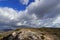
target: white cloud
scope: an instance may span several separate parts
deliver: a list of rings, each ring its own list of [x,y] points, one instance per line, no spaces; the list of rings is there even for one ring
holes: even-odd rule
[[[60,20],[60,17],[59,17],[60,16],[60,8],[59,5],[60,5],[60,1],[59,0],[50,0],[48,1],[48,0],[36,0],[35,2],[33,2],[27,7],[26,10],[23,11],[18,11],[13,9],[13,8],[4,7],[4,8],[2,8],[0,7],[0,26],[3,26],[5,28],[6,26],[9,26],[7,28],[10,28],[11,27],[11,28],[18,28],[20,25],[27,25],[31,27],[39,28],[39,27],[54,27],[55,26],[56,27],[56,26],[59,26],[60,22],[59,20]],[[59,15],[59,16],[58,15]],[[58,17],[57,17],[58,16]],[[2,27],[1,28],[2,28]]]
[[[54,20],[52,23],[55,27],[60,27],[60,15],[58,15]]]
[[[6,28],[11,28],[9,27],[13,28],[14,26],[14,28],[19,26],[22,25],[30,25],[31,24],[32,26],[31,21],[38,19],[37,18],[35,14],[30,15],[26,12],[28,11],[17,11],[11,8],[5,7],[4,8],[0,8],[0,26],[4,28],[7,26],[9,26]]]
[[[53,23],[53,24],[60,23],[60,15],[57,17],[56,17]]]
[[[17,21],[18,16],[17,11],[11,8],[5,7],[4,8],[0,8],[0,24],[1,28],[3,26],[4,29],[4,26],[9,26],[10,27],[12,23],[13,25],[14,21]]]
[[[47,19],[41,19],[37,17],[35,13],[29,14],[29,13],[27,13],[27,10],[26,11],[17,11],[11,8],[5,7],[5,8],[0,8],[0,26],[3,26],[3,28],[16,28],[22,25],[27,25],[31,27],[39,28],[39,27],[54,27],[58,23],[57,21],[59,20],[59,17],[56,17],[56,18],[47,18]],[[54,19],[56,19],[54,20]],[[54,22],[55,22],[55,23]],[[57,23],[56,22],[57,22]],[[58,25],[57,25],[58,26]],[[7,27],[8,26],[8,27]]]
[[[29,1],[30,0],[20,0],[20,4],[21,3],[24,5],[28,5]]]

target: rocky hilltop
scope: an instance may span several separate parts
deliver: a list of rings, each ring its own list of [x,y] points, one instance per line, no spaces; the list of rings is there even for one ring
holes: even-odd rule
[[[30,29],[26,28],[28,29],[24,29],[20,28],[22,29],[18,29],[11,31],[13,32],[9,32],[9,35],[2,37],[1,40],[60,40],[60,32],[59,31],[60,29]]]

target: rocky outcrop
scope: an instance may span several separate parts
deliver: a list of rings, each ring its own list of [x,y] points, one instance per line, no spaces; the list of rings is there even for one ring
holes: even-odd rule
[[[37,30],[35,31],[23,29],[17,32],[14,32],[7,36],[8,37],[3,37],[3,39],[1,40],[60,40],[58,38],[47,33],[43,33],[43,32]],[[54,39],[54,37],[55,37],[55,38]]]

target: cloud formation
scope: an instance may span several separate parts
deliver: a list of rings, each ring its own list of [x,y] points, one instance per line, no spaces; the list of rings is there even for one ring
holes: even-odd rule
[[[28,7],[27,5],[26,10],[22,11],[18,11],[13,9],[14,8],[3,7],[5,8],[0,7],[0,28],[3,28],[1,29],[6,28],[17,28],[21,26],[21,25],[25,25],[29,27],[37,28],[44,27],[59,27],[60,25],[59,26],[60,22],[60,1],[58,0],[35,0],[35,2],[32,2]]]
[[[57,14],[57,13],[55,11],[56,11],[59,9],[56,7],[59,3],[60,5],[60,1],[58,0],[48,0],[50,1],[46,0],[36,0],[36,1],[32,3],[27,7],[28,13],[31,13],[29,14],[34,13],[38,16],[40,17],[38,18],[45,16],[46,14],[49,15],[49,14],[53,16],[53,15],[56,16],[54,14]],[[52,13],[54,12],[55,13]],[[50,15],[50,17],[51,17],[51,16]]]
[[[28,5],[29,1],[30,0],[20,0],[20,4],[21,3],[24,5]]]

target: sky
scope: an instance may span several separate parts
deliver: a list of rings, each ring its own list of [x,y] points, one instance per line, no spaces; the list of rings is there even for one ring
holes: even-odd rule
[[[20,25],[24,25],[27,29],[27,27],[30,28],[30,27],[35,28],[47,27],[56,28],[60,28],[60,0],[0,0],[0,29],[10,29],[11,28],[12,29],[21,27],[24,28]]]
[[[16,10],[25,10],[25,9],[30,3],[34,1],[35,0],[25,0],[25,2],[22,0],[0,0],[0,7],[7,7],[12,8]],[[23,4],[23,2],[24,2],[24,3]]]

